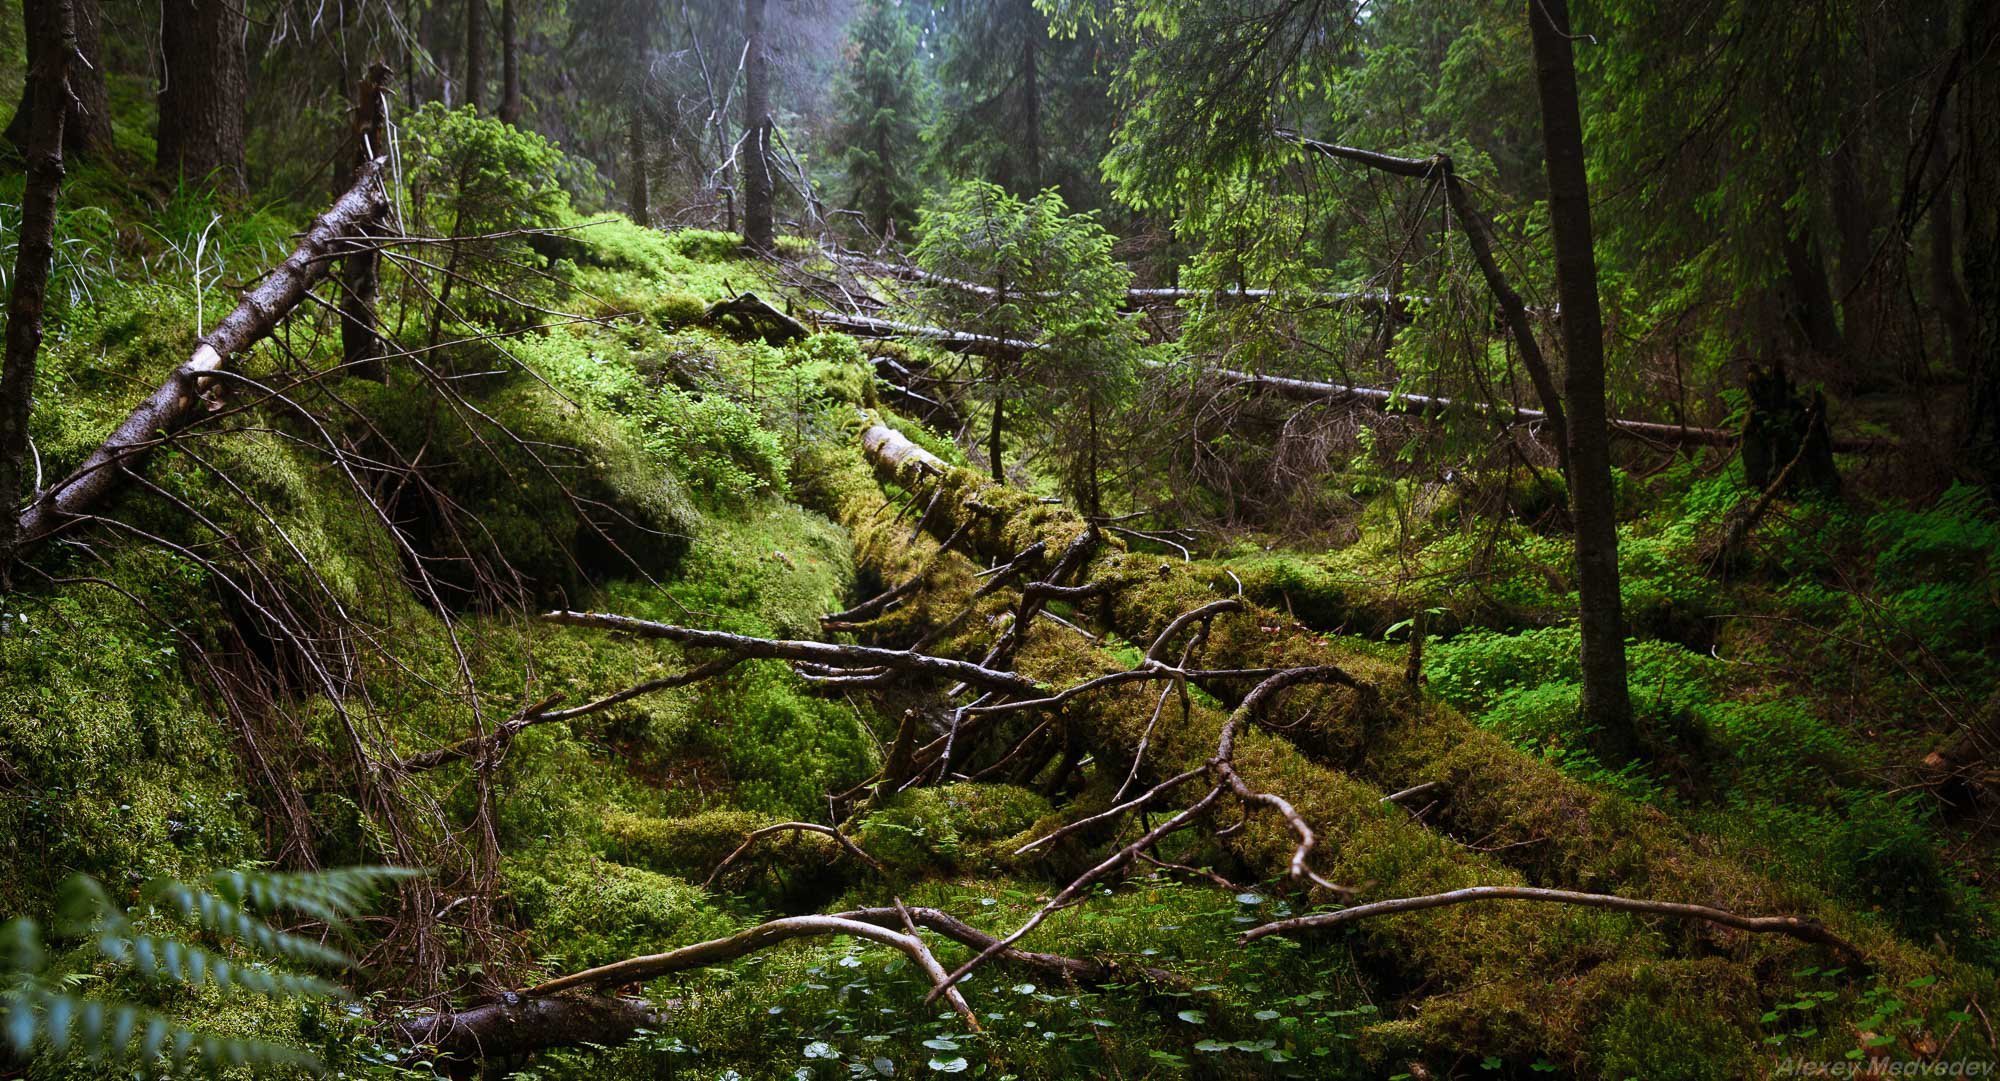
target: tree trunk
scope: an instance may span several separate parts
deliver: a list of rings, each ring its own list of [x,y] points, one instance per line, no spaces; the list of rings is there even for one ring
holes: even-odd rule
[[[1951,368],[1966,371],[1972,337],[1973,314],[1958,267],[1956,204],[1958,185],[1947,173],[1948,160],[1945,131],[1941,131],[1932,144],[1931,167],[1946,178],[1930,215],[1931,231],[1930,267],[1933,302],[1937,307],[1946,330]]]
[[[1869,196],[1851,134],[1848,141],[1833,156],[1832,206],[1839,229],[1840,250],[1838,263],[1843,333],[1855,377],[1867,381],[1881,378],[1875,362],[1879,344],[1877,298],[1871,285],[1877,214]]]
[[[348,374],[381,382],[388,381],[377,326],[377,290],[380,255],[375,242],[381,231],[364,222],[352,232],[359,244],[343,259],[339,315],[342,329],[343,365]],[[359,180],[378,154],[387,149],[387,103],[392,73],[385,63],[375,61],[357,87],[350,143],[349,168],[341,180],[344,189]]]
[[[1004,406],[1004,398],[996,394],[989,432],[989,466],[992,477],[996,483],[1005,483],[1004,470],[1003,426]]]
[[[482,107],[484,77],[484,41],[486,36],[485,19],[485,0],[467,0],[466,11],[465,104],[476,110]]]
[[[2000,6],[1985,0],[1965,0],[1963,45],[1968,61],[1959,110],[1960,153],[1965,163],[1963,190],[1967,193],[1964,244],[1964,277],[1973,318],[1966,363],[1967,391],[1960,440],[1968,466],[2000,492],[2000,200],[1991,196],[2000,184],[2000,67],[1990,61],[2000,46]]]
[[[98,0],[71,0],[70,7],[76,47],[83,62],[71,65],[68,74],[70,101],[63,125],[63,152],[66,160],[77,161],[109,149],[112,139],[109,104],[102,66],[101,30],[102,14]],[[41,51],[57,38],[44,24],[58,5],[54,0],[23,0],[22,16],[25,35],[26,68],[32,73],[41,57]],[[20,104],[5,132],[5,138],[29,157],[36,80],[31,77],[25,80]]]
[[[1796,230],[1792,229],[1791,214],[1787,214],[1781,246],[1795,321],[1806,343],[1814,352],[1832,357],[1842,352],[1843,342],[1822,252],[1808,225],[1802,225]]]
[[[768,143],[770,99],[764,23],[766,0],[744,0],[746,40],[744,114],[743,169],[745,243],[754,250],[767,253],[774,245],[773,208],[773,183],[769,168]]]
[[[647,166],[648,153],[643,102],[637,99],[635,90],[635,99],[628,108],[627,133],[629,163],[626,181],[628,212],[634,222],[643,226],[650,223],[650,205]]]
[[[1635,747],[1626,675],[1614,498],[1610,474],[1603,345],[1589,198],[1566,0],[1527,0],[1540,102],[1566,365],[1564,394],[1579,586],[1584,715],[1596,733],[1600,751],[1613,760],[1629,756]]]
[[[244,153],[247,64],[244,48],[245,17],[239,0],[165,0],[161,20],[162,85],[158,98],[157,167],[165,180],[211,183],[221,190],[240,193],[245,187]]]
[[[1021,0],[1023,27],[1023,52],[1021,73],[1023,101],[1025,168],[1025,194],[1038,193],[1042,184],[1042,131],[1039,87],[1038,34],[1041,29],[1040,16],[1029,0]]]
[[[18,535],[15,513],[31,492],[34,481],[29,435],[44,303],[52,258],[55,215],[64,172],[63,152],[69,95],[68,76],[77,45],[72,0],[40,0],[29,30],[36,61],[27,78],[33,89],[24,93],[24,109],[35,108],[28,122],[27,170],[12,290],[7,313],[4,354],[0,361],[0,591],[9,588]]]
[[[501,0],[501,18],[502,84],[498,118],[512,126],[519,123],[521,105],[518,63],[518,30],[515,0]]]

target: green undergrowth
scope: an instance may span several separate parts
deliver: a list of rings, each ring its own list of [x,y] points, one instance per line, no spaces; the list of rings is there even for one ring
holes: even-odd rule
[[[905,956],[885,947],[836,939],[809,940],[758,955],[726,970],[660,981],[651,993],[676,1004],[658,1030],[604,1056],[568,1051],[543,1057],[535,1076],[559,1079],[589,1076],[894,1077],[973,1075],[1057,1079],[1104,1072],[1127,1077],[1319,1077],[1356,1075],[1363,1031],[1379,1013],[1342,951],[1335,949],[1215,949],[1215,941],[1284,907],[1258,894],[1231,895],[1144,875],[1051,920],[1037,933],[1037,947],[1074,956],[1129,958],[1168,974],[1162,984],[1138,976],[1097,986],[1018,966],[990,966],[965,981],[964,992],[980,1019],[978,1033],[942,1004],[923,1004],[924,984]],[[983,930],[1003,934],[1039,905],[1037,885],[1006,879],[966,878],[917,886],[904,896],[907,904],[944,906]],[[947,968],[971,956],[964,948],[948,943],[933,947]],[[884,903],[867,889],[833,902],[832,908]]]

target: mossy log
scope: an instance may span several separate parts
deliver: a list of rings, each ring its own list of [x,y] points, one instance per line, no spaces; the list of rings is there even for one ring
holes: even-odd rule
[[[1282,736],[1258,729],[1245,733],[1236,764],[1252,784],[1287,795],[1326,838],[1320,872],[1377,898],[1436,893],[1476,885],[1547,885],[1721,908],[1745,915],[1790,914],[1815,922],[1865,953],[1885,978],[1946,977],[1917,995],[1931,1005],[1994,994],[1992,976],[1906,942],[1805,887],[1788,886],[1710,851],[1664,813],[1578,782],[1446,709],[1409,692],[1394,665],[1346,650],[1271,610],[1248,604],[1214,616],[1207,631],[1206,664],[1268,669],[1338,664],[1373,688],[1303,687],[1289,694]],[[1532,917],[1476,906],[1369,921],[1353,930],[1364,951],[1428,990],[1415,1017],[1381,1027],[1379,1035],[1421,1050],[1505,1047],[1575,1055],[1572,1065],[1586,1074],[1590,1029],[1599,1021],[1668,986],[1691,999],[1665,1007],[1710,1038],[1732,1030],[1747,1043],[1767,1002],[1754,973],[1814,963],[1817,947],[1695,923],[1639,924],[1629,915],[1536,912]],[[943,462],[870,417],[860,437],[871,467],[890,485],[919,494],[928,534],[961,536],[961,550],[996,564],[1030,548],[1060,552],[1089,534],[1089,524],[1068,510]],[[1132,552],[1105,541],[1075,581],[1098,585],[1082,609],[1129,642],[1149,642],[1176,616],[1217,599],[1215,588],[1177,562]],[[1100,761],[1122,768],[1152,709],[1149,692],[1135,686],[1071,705],[1064,716]],[[855,492],[837,513],[856,533],[859,556],[897,581],[925,559],[900,523],[885,532],[881,495]],[[1100,672],[1108,662],[1073,635],[1031,628],[1017,667],[1044,682],[1059,684]],[[1221,711],[1195,704],[1184,722],[1150,732],[1148,776],[1154,779],[1201,763],[1222,721]],[[1292,844],[1277,823],[1263,821],[1228,838],[1229,850],[1261,874],[1281,878]],[[971,603],[967,575],[941,575],[901,614],[906,621]],[[1381,801],[1383,793],[1434,781],[1446,790],[1423,827]],[[965,625],[985,625],[1006,608],[991,597]],[[1694,977],[1718,953],[1728,961],[1730,978]],[[1229,702],[1245,688],[1220,681],[1207,689]],[[1470,850],[1451,837],[1480,838],[1488,852]]]

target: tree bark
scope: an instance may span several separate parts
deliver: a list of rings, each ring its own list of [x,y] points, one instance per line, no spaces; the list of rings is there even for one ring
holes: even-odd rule
[[[769,163],[770,95],[765,35],[765,0],[744,0],[746,39],[743,141],[739,155],[747,155],[742,168],[744,195],[744,232],[746,245],[756,252],[769,252],[774,246],[773,185]]]
[[[648,156],[642,91],[634,89],[634,98],[627,111],[628,174],[626,180],[628,212],[633,221],[641,226],[650,224],[650,202],[647,166]]]
[[[1947,176],[1949,161],[1945,131],[1932,141],[1931,167],[1945,178],[1930,216],[1931,231],[1930,262],[1932,297],[1946,330],[1951,367],[1965,371],[1971,345],[1973,316],[1959,269],[1955,196],[1959,188],[1956,178]]]
[[[45,298],[52,259],[55,214],[65,169],[63,159],[72,57],[77,48],[72,0],[42,0],[29,31],[34,40],[35,64],[27,76],[32,90],[24,95],[23,109],[35,109],[29,119],[27,169],[12,291],[8,304],[4,357],[0,357],[0,591],[11,586],[11,571],[20,535],[14,515],[34,484],[29,435]]]
[[[1843,351],[1843,340],[1830,287],[1823,252],[1809,226],[1799,222],[1794,229],[1793,215],[1787,213],[1781,245],[1787,285],[1795,320],[1806,344],[1815,352],[1825,356],[1835,356]]]
[[[1965,0],[1963,44],[1968,59],[1959,110],[1960,153],[1965,164],[1963,190],[1967,193],[1964,244],[1964,280],[1973,317],[1965,367],[1967,386],[1959,440],[1967,466],[2000,493],[2000,201],[1991,196],[2000,186],[2000,66],[1993,61],[2000,48],[2000,6],[1984,0]]]
[[[69,102],[64,120],[62,152],[66,160],[74,162],[106,151],[112,142],[109,102],[102,66],[102,13],[98,0],[70,0],[69,7],[77,53],[68,70]],[[59,38],[48,25],[54,10],[62,5],[55,0],[24,0],[22,7],[27,71],[34,72],[44,49]],[[31,128],[35,110],[36,79],[29,77],[24,83],[21,101],[5,132],[5,138],[28,156],[32,156]]]
[[[125,472],[136,468],[161,435],[178,429],[192,417],[203,392],[235,356],[263,339],[303,300],[308,290],[327,276],[340,242],[363,224],[377,220],[389,204],[380,178],[387,159],[378,158],[363,169],[352,187],[307,229],[294,252],[256,287],[246,292],[238,306],[201,340],[190,359],[174,371],[72,474],[53,486],[20,513],[17,526],[20,547],[40,541],[77,516],[86,513],[114,489]]]
[[[1599,751],[1614,760],[1628,758],[1636,748],[1629,701],[1619,580],[1615,504],[1610,472],[1603,346],[1590,208],[1575,73],[1566,0],[1527,0],[1540,103],[1566,366],[1564,400],[1568,410],[1569,477],[1579,584],[1584,716],[1596,733]]]
[[[1032,195],[1040,190],[1042,183],[1042,130],[1039,86],[1038,35],[1041,30],[1040,17],[1031,0],[1018,0],[1023,27],[1023,52],[1020,76],[1022,80],[1025,164],[1025,194]]]
[[[383,383],[387,378],[377,326],[376,310],[380,255],[375,241],[382,232],[367,222],[358,224],[351,237],[356,243],[342,261],[340,313],[344,367],[349,374]],[[376,61],[358,85],[355,98],[349,160],[351,167],[344,179],[349,186],[358,181],[377,155],[386,149],[388,95],[392,73],[386,64]]]
[[[485,72],[484,67],[484,45],[486,34],[485,21],[486,17],[485,0],[466,0],[466,11],[465,104],[476,110],[482,107]]]
[[[245,18],[240,0],[165,0],[161,13],[162,86],[158,98],[157,167],[164,180],[209,183],[226,192],[239,193],[245,189],[244,147],[246,118],[247,64],[244,48]]]
[[[1869,196],[1854,142],[1859,134],[1850,133],[1845,143],[1833,155],[1831,192],[1833,212],[1839,234],[1838,283],[1840,288],[1843,335],[1849,354],[1854,377],[1864,380],[1880,379],[1876,354],[1879,343],[1877,299],[1871,286],[1874,245],[1878,214]]]
[[[519,49],[516,0],[501,0],[500,19],[502,74],[501,96],[497,116],[503,121],[511,125],[519,124],[521,107],[518,56]]]

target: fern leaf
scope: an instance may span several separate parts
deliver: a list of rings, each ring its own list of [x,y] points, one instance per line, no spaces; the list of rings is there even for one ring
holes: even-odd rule
[[[194,988],[213,986],[223,991],[238,990],[273,997],[319,998],[344,997],[349,993],[338,985],[312,976],[278,971],[262,965],[240,965],[201,947],[156,936],[139,935],[124,939],[110,938],[100,940],[100,948],[107,959],[127,966],[146,979],[182,984]]]
[[[16,1057],[25,1058],[41,1047],[57,1053],[73,1050],[97,1061],[157,1062],[163,1054],[177,1065],[197,1062],[210,1068],[228,1065],[272,1065],[317,1070],[320,1064],[313,1056],[295,1048],[270,1042],[202,1034],[174,1023],[162,1015],[131,1004],[87,998],[30,987],[0,998],[0,1008],[5,1010],[7,1035]],[[132,1037],[145,1027],[136,1045]]]
[[[156,899],[184,918],[193,919],[203,928],[218,936],[237,940],[263,955],[330,967],[345,967],[352,962],[341,952],[305,937],[275,930],[234,903],[219,895],[176,882],[159,887]]]

